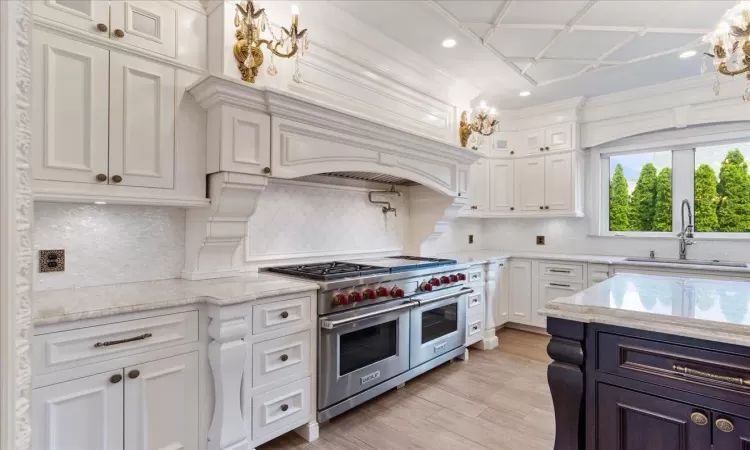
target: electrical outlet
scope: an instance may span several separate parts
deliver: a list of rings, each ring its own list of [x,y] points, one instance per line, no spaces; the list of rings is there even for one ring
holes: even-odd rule
[[[536,244],[539,245],[545,245],[545,236],[537,236],[536,239]]]
[[[469,236],[469,244],[473,244],[474,240],[474,237],[471,233]]]
[[[63,248],[58,250],[40,250],[39,255],[39,268],[40,272],[63,272],[65,269],[65,252]]]

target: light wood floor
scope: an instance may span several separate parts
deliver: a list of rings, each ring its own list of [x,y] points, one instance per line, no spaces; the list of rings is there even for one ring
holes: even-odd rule
[[[553,448],[554,432],[554,419],[551,399],[546,380],[546,366],[551,362],[546,353],[548,337],[516,330],[504,329],[498,332],[500,346],[492,351],[471,350],[469,361],[446,364],[407,383],[405,388],[392,391],[335,418],[321,426],[320,439],[309,444],[292,432],[260,446],[259,450],[283,449],[372,450],[418,449],[433,450],[491,449],[510,450],[549,450]]]

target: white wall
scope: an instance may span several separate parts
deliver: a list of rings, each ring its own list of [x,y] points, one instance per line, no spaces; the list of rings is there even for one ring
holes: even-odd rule
[[[44,290],[172,278],[179,277],[183,267],[185,232],[185,210],[180,208],[132,206],[51,203],[35,203],[35,224],[33,234],[35,254],[34,290]],[[66,268],[65,272],[39,273],[38,251],[42,249],[66,249]]]
[[[477,250],[487,248],[483,234],[483,220],[472,218],[456,218],[450,225],[450,229],[447,233],[440,237],[436,244],[436,254],[466,251]],[[473,244],[469,244],[469,235],[473,235]]]

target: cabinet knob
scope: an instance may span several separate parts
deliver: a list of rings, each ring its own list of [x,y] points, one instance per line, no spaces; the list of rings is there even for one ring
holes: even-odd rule
[[[280,358],[282,362],[286,362],[288,359],[288,355],[284,354],[282,354]]]
[[[285,319],[289,317],[289,313],[287,311],[283,311],[281,314],[281,316],[284,320]]]
[[[510,151],[510,154],[513,155],[514,155],[515,152],[514,151]]]
[[[102,32],[106,32],[108,31],[108,27],[104,23],[100,23],[96,25],[98,31]]]
[[[103,174],[97,174],[96,177],[96,181],[101,182],[103,182],[107,180],[107,175]]]
[[[513,211],[514,211],[514,207],[510,207],[510,210]]]
[[[121,374],[115,374],[110,377],[109,380],[112,384],[116,384],[120,382],[122,379],[123,378]]]
[[[700,412],[695,412],[691,414],[690,418],[693,423],[700,426],[704,426],[704,425],[708,424],[708,420],[707,416]]]
[[[548,147],[549,146],[545,147],[545,150],[549,151],[551,149]]]
[[[132,370],[128,373],[128,377],[131,379],[136,379],[140,374],[139,370]]]
[[[539,148],[540,151],[544,151],[544,148],[542,147]]]
[[[716,421],[716,427],[721,431],[727,433],[734,431],[734,427],[733,423],[729,420],[721,418]]]
[[[115,29],[114,31],[114,35],[119,38],[120,38],[124,37],[125,33],[121,30],[119,29]]]
[[[549,206],[544,206],[544,209],[548,210],[549,208]]]
[[[115,175],[111,178],[114,183],[120,183],[122,181],[122,177],[119,175]]]
[[[266,174],[270,174],[271,172],[271,168],[269,167],[264,167],[263,169],[263,173]]]
[[[545,208],[543,206],[539,206],[539,209],[542,210]]]
[[[289,407],[288,406],[287,404],[282,404],[280,408],[283,411],[287,411]]]

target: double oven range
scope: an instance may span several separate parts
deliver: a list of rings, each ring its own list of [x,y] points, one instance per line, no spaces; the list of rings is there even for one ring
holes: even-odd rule
[[[378,259],[269,268],[270,271],[316,281],[320,286],[318,297],[318,421],[326,421],[431,369],[464,353],[467,294],[474,292],[466,286],[468,265],[461,265],[452,260],[402,256]]]

